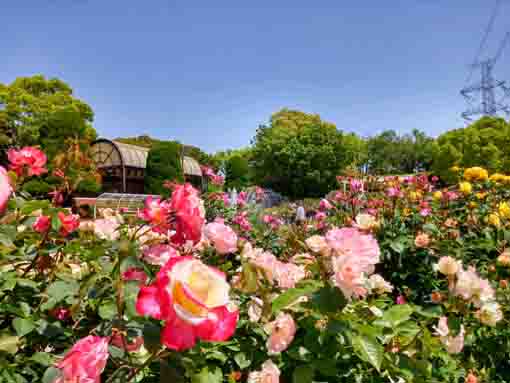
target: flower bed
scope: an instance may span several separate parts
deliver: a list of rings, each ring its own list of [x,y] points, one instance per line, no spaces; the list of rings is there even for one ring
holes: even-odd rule
[[[18,191],[24,182],[45,172],[45,156],[33,147],[9,153],[11,173],[0,167],[0,380],[19,382],[260,382],[509,382],[510,333],[508,329],[510,252],[506,249],[510,240],[507,175],[489,175],[481,168],[466,169],[455,189],[440,190],[424,176],[386,179],[381,191],[365,195],[362,180],[347,179],[349,187],[329,194],[330,198],[314,205],[314,216],[294,224],[287,205],[282,218],[277,208],[267,214],[247,202],[241,192],[234,207],[221,192],[202,196],[190,185],[166,184],[172,191],[170,199],[149,198],[136,216],[106,209],[100,219],[83,222],[51,201],[34,200]]]

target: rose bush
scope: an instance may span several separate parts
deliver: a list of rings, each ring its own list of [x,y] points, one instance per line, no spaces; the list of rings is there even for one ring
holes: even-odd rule
[[[190,185],[167,184],[173,191],[168,199],[148,199],[136,216],[106,209],[97,220],[84,221],[57,205],[59,201],[34,200],[23,191],[23,184],[45,172],[45,155],[35,148],[23,148],[23,154],[11,152],[8,170],[0,169],[0,381],[25,382],[272,382],[509,382],[510,331],[507,325],[510,308],[510,215],[507,176],[491,176],[481,168],[459,170],[459,185],[443,191],[425,176],[379,180],[348,179],[346,190],[334,191],[318,203],[316,213],[294,225],[291,213],[263,210],[242,194],[234,207],[221,191],[202,196]]]

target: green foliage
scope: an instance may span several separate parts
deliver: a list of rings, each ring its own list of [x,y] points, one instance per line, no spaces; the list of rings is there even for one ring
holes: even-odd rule
[[[492,172],[505,172],[510,171],[510,126],[503,118],[487,117],[483,117],[465,128],[452,130],[440,135],[437,140],[438,150],[434,158],[433,169],[435,173],[448,177],[448,169],[455,165],[462,167],[482,166]]]
[[[0,105],[4,105],[0,110],[0,144],[21,146],[34,145],[40,145],[45,151],[47,155],[51,158],[65,148],[65,140],[71,137],[92,141],[96,136],[96,131],[92,128],[93,112],[89,105],[74,97],[71,87],[60,79],[46,79],[42,75],[30,77],[21,77],[8,85],[0,84]]]
[[[271,117],[270,125],[260,127],[257,131],[254,141],[252,159],[256,182],[292,197],[323,196],[336,184],[336,177],[342,169],[356,160],[357,156],[352,149],[355,145],[362,146],[354,143],[355,139],[353,135],[345,135],[336,129],[333,124],[322,121],[318,115],[312,115],[297,111],[283,109]]]
[[[250,179],[250,169],[248,160],[238,155],[234,155],[228,159],[225,165],[225,170],[226,176],[225,183],[228,189],[234,187],[238,190],[249,185]]]
[[[163,185],[164,181],[169,181],[182,182],[183,180],[181,157],[181,145],[177,142],[158,142],[152,146],[148,156],[145,177],[145,193],[150,194],[168,195],[168,190]]]
[[[43,180],[37,179],[33,179],[26,182],[23,186],[23,190],[28,193],[29,193],[34,196],[43,195],[47,195],[50,191],[54,190],[54,186]]]
[[[424,133],[414,129],[411,134],[407,134],[400,136],[393,130],[388,130],[367,140],[368,150],[368,171],[372,174],[409,174],[429,169],[432,159],[432,154],[434,149],[433,138],[427,137]]]

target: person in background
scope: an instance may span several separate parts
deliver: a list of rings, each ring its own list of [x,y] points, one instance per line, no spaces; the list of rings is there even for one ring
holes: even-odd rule
[[[301,200],[300,202],[299,200],[298,205],[296,212],[296,218],[295,216],[296,223],[301,224],[306,220],[306,213]]]

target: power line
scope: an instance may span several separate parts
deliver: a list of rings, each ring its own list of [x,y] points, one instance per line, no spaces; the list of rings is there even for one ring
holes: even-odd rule
[[[470,81],[475,67],[486,43],[489,35],[493,28],[494,24],[500,4],[501,4],[501,0],[496,0],[493,10],[488,23],[486,27],[481,41],[478,49],[476,53],[469,72],[466,82],[467,83]]]

